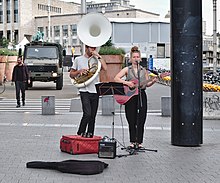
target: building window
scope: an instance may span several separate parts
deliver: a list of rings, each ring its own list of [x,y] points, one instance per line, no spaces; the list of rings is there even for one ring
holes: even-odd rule
[[[17,23],[18,21],[18,9],[14,9],[14,22]],[[16,0],[16,2],[17,2],[17,1]]]
[[[47,38],[48,36],[48,27],[46,25],[45,32],[46,30],[45,34]]]
[[[11,19],[10,10],[10,0],[6,0],[6,5],[7,9],[6,7],[7,12],[6,10],[7,14],[7,23],[10,23],[10,17]]]
[[[63,37],[68,37],[68,25],[63,25],[62,27],[62,31]]]
[[[54,36],[56,37],[60,37],[60,26],[54,26]]]
[[[72,46],[77,45],[77,39],[72,39]]]
[[[38,31],[39,31],[43,33],[44,32],[44,28],[42,27],[38,27]]]
[[[2,25],[3,21],[3,11],[0,11],[0,22]]]
[[[2,0],[0,0],[0,23],[3,23],[3,7]]]
[[[161,43],[158,43],[157,46],[157,57],[160,58],[165,58],[165,44]]]
[[[61,8],[59,8],[52,6],[48,7],[48,5],[38,4],[38,10],[47,11],[51,10],[50,11],[52,12],[61,13]]]
[[[14,22],[17,23],[18,21],[18,10],[14,10]]]
[[[77,36],[77,25],[75,24],[71,25],[70,24],[71,30],[71,36]]]

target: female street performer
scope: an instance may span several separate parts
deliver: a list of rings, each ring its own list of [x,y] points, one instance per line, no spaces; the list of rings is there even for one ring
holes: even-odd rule
[[[135,46],[131,48],[130,55],[130,60],[132,64],[131,65],[124,68],[116,75],[114,79],[116,82],[123,83],[124,85],[129,87],[130,89],[135,88],[135,90],[139,90],[138,94],[135,95],[130,98],[125,104],[125,110],[126,118],[128,122],[129,126],[130,144],[129,148],[142,148],[143,139],[144,131],[144,127],[146,119],[147,113],[147,96],[145,91],[146,87],[150,87],[151,86],[157,81],[157,77],[153,77],[149,79],[148,71],[140,65],[141,59],[141,55],[140,51],[137,46]],[[141,84],[138,88],[137,83]],[[126,79],[122,79],[125,75]]]

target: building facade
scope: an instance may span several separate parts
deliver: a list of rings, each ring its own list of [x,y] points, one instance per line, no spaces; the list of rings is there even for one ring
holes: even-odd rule
[[[76,54],[81,54],[81,43],[77,36],[77,25],[83,15],[81,12],[81,4],[70,2],[65,2],[61,0],[0,0],[0,38],[6,37],[10,42],[19,43],[25,36],[30,42],[33,36],[39,31],[44,33],[44,41],[50,41],[59,43],[65,47],[67,51],[67,54],[71,54],[71,48],[74,47]],[[110,3],[95,3],[94,1],[88,2],[86,5],[88,13],[93,12],[97,12],[101,13],[109,19],[112,24],[112,41],[114,45],[125,48],[126,52],[133,45],[138,45],[143,51],[158,57],[170,58],[169,52],[170,34],[169,11],[166,19],[161,20],[159,19],[160,15],[155,13],[144,11],[139,9],[135,9],[135,5],[130,5],[130,0],[110,0]],[[208,49],[212,43],[212,36],[208,38],[204,36],[204,49]],[[203,34],[205,34],[205,25],[203,22]]]
[[[67,54],[71,54],[71,48],[74,47],[75,49],[75,54],[81,54],[81,43],[77,36],[77,25],[78,23],[81,19],[83,15],[82,13],[71,13],[69,14],[55,15],[51,15],[50,18],[50,34],[48,34],[48,17],[47,15],[43,16],[36,16],[35,19],[35,28],[40,31],[45,32],[45,40],[52,40],[50,41],[55,42],[59,43],[65,47],[67,51]],[[115,2],[111,4],[108,6],[112,5],[112,8],[108,8],[107,10],[103,11],[102,12],[103,8],[99,8],[100,4],[102,5],[106,3],[100,3],[93,7],[97,7],[97,12],[101,13],[105,16],[111,21],[110,19],[122,19],[122,18],[126,19],[141,18],[145,19],[145,22],[148,19],[153,18],[157,19],[159,16],[159,14],[152,13],[137,9],[131,8],[130,6],[126,9],[123,8],[119,10],[118,5],[116,7]],[[94,11],[88,11],[91,13]],[[115,39],[112,41],[116,41]],[[90,2],[89,5],[91,5]]]
[[[78,13],[80,10],[80,4],[74,3],[68,3],[63,1],[55,0],[51,0],[49,5],[47,0],[0,0],[0,38],[4,37],[11,42],[19,43],[25,36],[29,41],[36,32],[35,21],[35,17],[41,16],[56,15],[60,15],[72,13]]]

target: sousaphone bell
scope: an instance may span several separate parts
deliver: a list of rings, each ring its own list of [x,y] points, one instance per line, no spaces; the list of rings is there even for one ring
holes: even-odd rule
[[[78,24],[77,33],[78,36],[81,41],[86,45],[93,47],[99,47],[106,43],[109,39],[111,37],[112,31],[111,23],[109,21],[106,17],[99,13],[89,13],[84,16]],[[88,73],[81,75],[78,76],[72,79],[72,83],[78,88],[84,87],[91,83],[97,76],[99,73],[101,69],[101,64],[99,60],[95,57],[93,56],[89,58],[88,67]]]

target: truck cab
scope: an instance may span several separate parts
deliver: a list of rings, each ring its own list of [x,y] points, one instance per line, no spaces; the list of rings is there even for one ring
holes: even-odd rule
[[[34,81],[46,82],[50,82],[52,81],[57,84],[56,85],[56,90],[61,90],[63,86],[63,63],[64,57],[66,54],[61,45],[57,43],[41,42],[33,42],[26,44],[24,48],[24,55],[23,57],[24,63],[28,68],[28,69],[30,76],[30,82],[27,87],[32,87]]]

